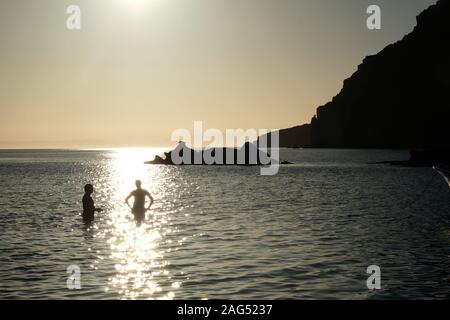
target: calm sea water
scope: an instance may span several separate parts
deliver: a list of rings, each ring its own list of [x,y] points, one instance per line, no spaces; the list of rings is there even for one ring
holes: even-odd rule
[[[236,167],[186,167],[152,166],[142,164],[160,150],[59,151],[0,151],[0,299],[43,299],[129,299],[205,299],[291,299],[450,298],[450,190],[441,177],[431,169],[401,168],[370,164],[376,161],[408,158],[406,151],[304,150],[281,150],[282,158],[296,163],[282,168],[277,176],[260,176],[258,168]],[[139,177],[156,200],[143,225],[137,226],[123,202]],[[91,226],[84,225],[80,217],[83,184],[93,182],[96,191],[93,196],[97,206],[104,208]],[[382,290],[368,291],[366,270],[370,264],[381,267]],[[81,290],[67,290],[67,268],[75,264],[81,269]]]

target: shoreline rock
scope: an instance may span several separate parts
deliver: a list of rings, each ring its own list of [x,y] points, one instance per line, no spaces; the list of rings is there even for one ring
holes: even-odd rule
[[[261,166],[274,164],[276,160],[271,158],[270,154],[260,150],[255,143],[246,142],[241,148],[215,148],[205,149],[197,151],[188,147],[184,142],[180,142],[173,150],[164,153],[164,158],[158,155],[152,160],[144,162],[145,164],[160,165],[198,165],[221,166]],[[227,153],[229,158],[232,153],[232,163],[227,163]],[[291,162],[285,161],[280,161],[279,164],[292,164]],[[215,160],[211,163],[207,162],[205,160],[205,154],[208,159]],[[191,159],[186,164],[184,160],[180,163],[178,162],[183,159]]]
[[[378,162],[375,164],[387,164],[395,166],[412,167],[432,167],[446,165],[450,165],[450,148],[445,148],[441,149],[434,149],[412,150],[410,152],[410,159],[408,160],[386,161]]]

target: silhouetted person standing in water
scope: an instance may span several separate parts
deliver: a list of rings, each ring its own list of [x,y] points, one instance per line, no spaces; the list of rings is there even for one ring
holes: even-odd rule
[[[94,213],[104,211],[100,208],[95,207],[93,199],[92,200],[91,195],[94,191],[93,185],[91,184],[86,184],[84,187],[85,193],[82,199],[83,207],[83,212],[82,216],[84,221],[86,222],[90,222],[94,220]]]
[[[136,180],[135,184],[137,189],[131,192],[125,200],[125,202],[132,210],[132,212],[136,220],[141,221],[145,219],[145,212],[150,209],[151,205],[153,204],[154,200],[150,194],[147,190],[141,188],[142,183],[140,180]],[[150,203],[146,209],[145,207],[145,201],[147,196],[150,200]],[[130,197],[134,197],[133,207],[130,206],[129,201]]]

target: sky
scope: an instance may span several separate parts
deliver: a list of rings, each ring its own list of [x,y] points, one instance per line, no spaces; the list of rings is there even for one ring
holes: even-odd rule
[[[416,23],[415,16],[437,0],[69,0],[1,0],[0,6],[0,148],[87,148],[172,146],[171,133],[178,128],[193,130],[193,121],[203,121],[204,128],[233,129],[270,129],[285,128],[309,122],[317,107],[329,101],[341,89],[343,80],[352,74],[365,56],[374,54],[390,43],[397,41],[412,30]],[[381,7],[382,30],[368,30],[366,26],[367,8],[371,3]],[[67,30],[68,5],[78,5],[81,10],[81,30]]]

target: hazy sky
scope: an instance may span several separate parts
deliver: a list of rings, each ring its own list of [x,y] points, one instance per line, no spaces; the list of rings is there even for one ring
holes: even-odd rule
[[[318,106],[327,102],[341,89],[343,80],[353,73],[366,55],[373,54],[412,30],[416,15],[437,0],[70,0],[1,0],[0,8],[0,148],[21,147],[90,147],[171,146],[170,135],[177,128],[192,128],[194,120],[202,120],[207,128],[282,128],[309,122]],[[371,4],[378,4],[382,10],[382,30],[370,32],[366,27],[366,9]],[[82,18],[81,31],[69,31],[66,27],[66,8],[71,4],[80,5]]]

